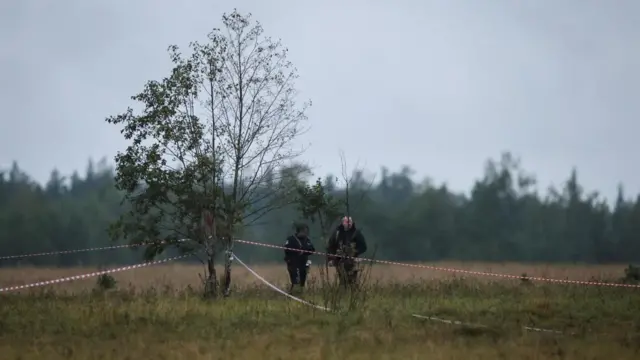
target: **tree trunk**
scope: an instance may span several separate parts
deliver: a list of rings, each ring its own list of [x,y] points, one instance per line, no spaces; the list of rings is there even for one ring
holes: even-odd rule
[[[225,259],[224,276],[224,288],[223,293],[224,297],[228,297],[230,293],[231,277],[231,269],[233,249],[233,237],[228,237],[226,245]]]
[[[205,283],[204,297],[208,298],[216,298],[218,293],[218,282],[213,253],[209,255],[207,255],[207,277]]]

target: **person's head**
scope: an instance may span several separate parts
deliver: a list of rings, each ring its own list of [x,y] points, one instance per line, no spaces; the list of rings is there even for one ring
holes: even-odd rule
[[[353,222],[352,218],[348,216],[344,216],[342,219],[341,224],[344,230],[348,231],[349,230],[352,228],[354,223]]]
[[[308,236],[309,232],[309,226],[306,224],[300,223],[295,225],[295,231],[297,236]]]

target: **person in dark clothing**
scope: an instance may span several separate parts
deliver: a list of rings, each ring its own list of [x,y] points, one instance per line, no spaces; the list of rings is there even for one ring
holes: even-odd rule
[[[295,234],[288,237],[285,243],[285,257],[284,259],[287,265],[287,270],[290,276],[291,286],[289,290],[289,293],[293,292],[294,286],[298,285],[301,291],[304,288],[310,264],[309,255],[312,255],[308,252],[315,252],[316,250],[309,237],[309,227],[304,224],[298,224],[295,229]]]
[[[355,258],[366,252],[367,246],[365,238],[361,231],[356,228],[356,224],[351,217],[345,216],[328,241],[327,251],[330,263],[336,268],[340,282],[343,286],[351,285],[355,285],[357,281],[358,270],[356,264]]]

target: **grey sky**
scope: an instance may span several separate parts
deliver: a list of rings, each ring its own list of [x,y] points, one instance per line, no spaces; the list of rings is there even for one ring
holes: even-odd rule
[[[309,112],[312,128],[302,141],[311,145],[305,156],[321,175],[339,171],[339,149],[343,149],[351,166],[357,162],[374,172],[383,164],[394,170],[404,163],[414,167],[417,177],[428,175],[438,182],[446,181],[455,189],[467,191],[473,180],[482,174],[484,160],[508,149],[522,158],[524,168],[535,173],[543,186],[565,180],[572,166],[577,166],[585,187],[613,196],[617,182],[622,181],[632,193],[640,192],[639,169],[634,154],[639,152],[640,74],[640,2],[632,0],[512,1],[425,1],[332,1],[265,1],[71,0],[61,1],[9,0],[0,4],[0,102],[3,112],[0,127],[0,167],[8,167],[13,159],[38,180],[45,181],[54,165],[66,174],[77,168],[83,172],[88,158],[111,157],[126,145],[115,128],[103,122],[105,117],[125,110],[146,80],[166,76],[170,65],[165,51],[169,43],[185,47],[189,41],[202,39],[218,23],[223,12],[249,11],[264,25],[266,34],[283,40],[301,76],[298,89],[315,103]]]

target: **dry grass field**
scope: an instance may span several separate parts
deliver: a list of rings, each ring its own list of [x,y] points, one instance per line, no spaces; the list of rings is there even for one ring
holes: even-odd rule
[[[238,264],[233,268],[234,292],[230,298],[217,301],[205,301],[193,290],[200,287],[199,266],[167,265],[116,273],[117,289],[97,292],[94,278],[15,293],[0,294],[0,359],[383,359],[640,359],[640,289],[540,283],[506,279],[455,276],[451,273],[394,266],[374,266],[366,298],[343,292],[340,302],[331,302],[315,276],[302,298],[340,311],[326,313],[292,301],[262,285]],[[612,280],[622,277],[624,266],[573,266],[512,264],[452,263],[429,264],[471,270],[577,280]],[[0,287],[15,285],[91,272],[89,268],[57,269],[12,268],[0,270]],[[287,283],[283,265],[263,265],[253,268],[267,279],[281,286]],[[458,325],[413,318],[412,313],[486,326]],[[556,330],[563,334],[528,331],[524,326]]]

